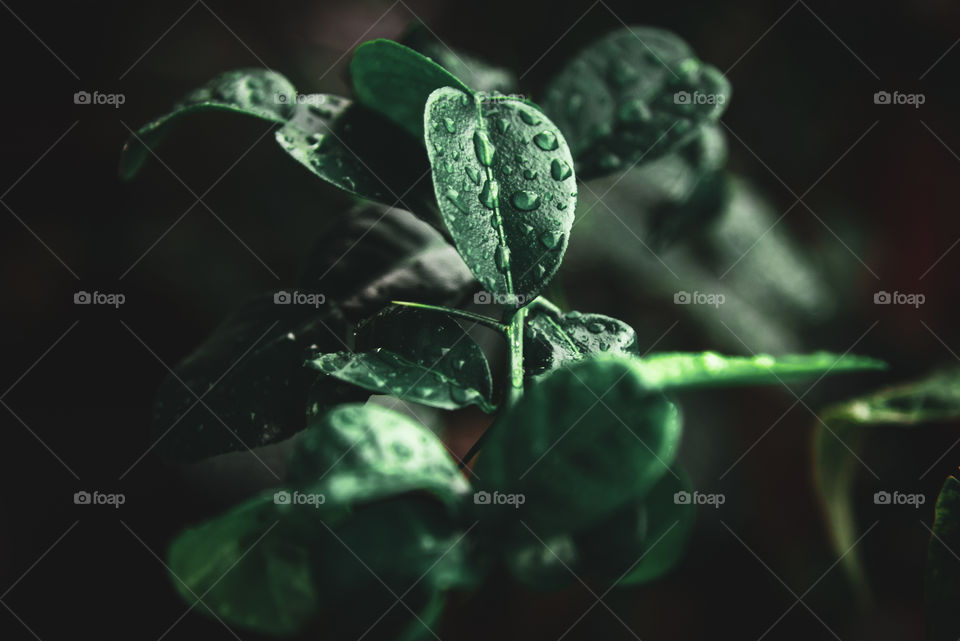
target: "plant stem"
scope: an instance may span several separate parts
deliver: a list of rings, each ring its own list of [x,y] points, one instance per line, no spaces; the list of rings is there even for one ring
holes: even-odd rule
[[[506,403],[508,410],[522,397],[524,381],[523,346],[523,338],[527,308],[521,308],[514,313],[510,320],[507,334],[508,346],[508,371],[510,382]]]
[[[448,315],[462,318],[473,321],[500,332],[506,336],[509,331],[509,327],[505,324],[488,317],[464,310],[407,301],[401,301],[395,300],[390,303],[400,306],[422,309],[444,313]]]

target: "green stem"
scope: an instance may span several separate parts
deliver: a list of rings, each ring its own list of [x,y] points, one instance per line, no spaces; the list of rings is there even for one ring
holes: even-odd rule
[[[499,322],[494,319],[478,314],[464,310],[413,302],[395,300],[390,302],[395,305],[441,312],[448,315],[462,318],[478,323],[507,335],[509,331],[508,325]]]
[[[508,346],[508,371],[510,382],[506,402],[508,410],[519,400],[523,393],[524,377],[523,348],[523,337],[527,312],[527,308],[521,308],[514,313],[510,320],[507,334]]]

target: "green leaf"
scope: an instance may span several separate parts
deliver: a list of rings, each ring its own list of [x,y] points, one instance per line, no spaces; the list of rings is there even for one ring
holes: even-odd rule
[[[516,76],[510,69],[494,66],[473,56],[451,48],[437,38],[423,23],[416,21],[409,26],[401,41],[405,45],[432,59],[474,91],[512,93],[517,90],[518,82]]]
[[[533,382],[519,402],[499,418],[475,468],[478,484],[484,491],[525,495],[521,507],[493,503],[476,505],[476,515],[504,521],[525,537],[527,533],[515,523],[521,519],[540,537],[580,531],[604,519],[631,501],[641,499],[666,472],[675,455],[681,430],[677,408],[659,394],[648,390],[633,361],[619,356],[579,361]]]
[[[476,281],[454,247],[445,241],[437,231],[407,211],[367,203],[342,216],[320,238],[308,258],[301,282],[307,289],[323,292],[332,299],[339,301],[345,315],[354,323],[369,317],[397,298],[439,305],[459,304],[464,296],[476,287]]]
[[[127,181],[134,177],[150,155],[150,150],[159,145],[173,127],[186,115],[204,111],[225,111],[243,114],[267,121],[282,124],[294,114],[296,101],[296,90],[285,77],[273,71],[262,69],[242,69],[223,73],[202,86],[190,92],[175,104],[171,112],[141,127],[136,137],[131,137],[124,146],[120,166],[120,176]]]
[[[418,212],[428,213],[433,199],[429,184],[424,178],[429,169],[426,154],[419,142],[420,137],[414,138],[377,113],[339,96],[328,94],[299,95],[286,78],[274,72],[254,69],[227,72],[187,95],[167,114],[140,128],[126,143],[121,157],[120,174],[126,180],[133,178],[154,150],[185,116],[205,111],[226,111],[253,117],[279,125],[275,133],[276,142],[292,157],[318,177],[352,194],[391,205],[401,204]],[[383,153],[384,147],[392,151],[388,154]]]
[[[688,45],[671,32],[647,27],[631,27],[616,31],[587,47],[553,79],[547,89],[543,108],[569,139],[580,177],[587,179],[625,169],[643,160],[648,161],[666,153],[695,136],[699,127],[720,117],[730,97],[730,85],[719,71],[697,59]]]
[[[490,293],[507,295],[519,306],[535,298],[557,270],[565,252],[576,205],[576,185],[569,150],[559,130],[538,110],[518,98],[473,95],[451,88],[441,88],[430,95],[424,116],[427,150],[433,171],[433,184],[443,218],[460,253],[478,280]]]
[[[357,353],[341,352],[323,354],[310,361],[312,368],[376,393],[392,395],[402,399],[444,409],[457,409],[473,404],[488,412],[493,412],[491,374],[482,350],[457,322],[447,316],[420,309],[394,306],[383,311],[360,326],[357,331]]]
[[[920,427],[924,424],[960,419],[960,369],[951,369],[936,373],[921,380],[889,387],[868,395],[850,400],[823,410],[815,428],[815,479],[827,517],[834,549],[843,554],[843,566],[859,597],[865,601],[870,595],[858,552],[853,544],[858,537],[852,502],[852,485],[861,464],[858,458],[868,432],[863,428],[874,426]]]
[[[463,91],[470,91],[463,83],[438,64],[410,48],[386,39],[379,39],[364,43],[357,48],[351,61],[350,70],[357,99],[366,106],[381,113],[418,139],[423,138],[423,120],[424,106],[432,91],[442,87],[453,87]]]
[[[633,328],[619,320],[599,314],[586,314],[576,311],[562,313],[557,310],[539,305],[528,314],[524,338],[524,365],[527,375],[532,376],[541,374],[599,353],[609,353],[639,356],[637,337]]]
[[[315,414],[291,454],[287,478],[293,485],[308,487],[326,497],[325,509],[350,508],[357,504],[416,490],[426,490],[450,506],[455,506],[469,490],[468,484],[439,439],[428,429],[400,413],[377,405],[344,404],[326,413]]]
[[[174,539],[169,552],[169,565],[176,588],[186,602],[192,605],[201,596],[205,605],[198,605],[197,611],[208,615],[207,607],[231,625],[260,631],[274,635],[291,635],[303,628],[316,614],[320,605],[319,596],[313,582],[308,550],[285,532],[271,496],[265,495],[249,501],[221,516],[184,532]]]
[[[153,437],[161,457],[174,462],[192,462],[219,454],[259,447],[286,439],[304,427],[308,390],[317,375],[301,365],[312,348],[333,350],[341,346],[338,336],[346,334],[347,323],[335,305],[329,301],[319,307],[303,304],[276,304],[273,293],[253,300],[225,320],[210,337],[161,382],[154,410]],[[330,404],[350,399],[331,388]]]
[[[852,355],[840,355],[824,352],[802,355],[771,356],[762,354],[751,357],[723,356],[710,351],[699,353],[659,353],[640,359],[637,364],[638,374],[648,388],[665,390],[676,388],[723,385],[749,385],[779,383],[815,376],[859,370],[877,370],[887,368],[883,362],[872,358]]]
[[[930,641],[955,641],[960,635],[960,621],[956,614],[957,603],[960,598],[960,562],[957,557],[960,550],[960,481],[951,475],[946,479],[936,504],[933,530],[928,549],[924,586],[925,600],[925,640]]]

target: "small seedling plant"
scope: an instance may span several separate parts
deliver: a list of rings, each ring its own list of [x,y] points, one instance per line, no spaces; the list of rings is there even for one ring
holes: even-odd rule
[[[357,47],[350,68],[355,97],[300,93],[273,70],[227,72],[186,96],[171,112],[144,126],[126,143],[120,175],[132,178],[178,121],[202,111],[227,111],[274,123],[280,148],[318,178],[354,195],[363,203],[335,221],[307,260],[297,289],[259,297],[232,316],[162,384],[156,405],[155,442],[164,458],[182,464],[290,440],[283,484],[177,536],[169,550],[169,566],[182,597],[232,625],[274,635],[314,632],[325,638],[366,635],[411,639],[429,637],[453,591],[470,593],[488,582],[510,580],[533,589],[553,590],[584,580],[604,587],[642,585],[664,575],[681,558],[696,511],[688,478],[676,462],[682,422],[671,392],[699,386],[772,383],[882,366],[873,359],[827,354],[739,357],[710,353],[642,353],[635,330],[615,317],[561,309],[541,294],[561,265],[576,218],[578,181],[617,173],[694,143],[722,113],[730,93],[728,82],[677,37],[659,29],[635,27],[616,31],[585,49],[550,82],[539,105],[517,93],[513,74],[447,49],[419,28],[401,43],[378,39]],[[456,460],[433,431],[412,417],[368,400],[373,394],[452,412],[474,405],[493,419],[465,458]],[[503,337],[505,370],[496,378],[471,330],[480,325]]]

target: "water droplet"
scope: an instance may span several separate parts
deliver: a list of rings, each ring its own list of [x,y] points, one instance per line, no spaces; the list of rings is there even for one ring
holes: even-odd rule
[[[507,272],[510,268],[510,251],[508,247],[501,245],[496,248],[494,257],[497,269],[501,272]]]
[[[499,204],[498,200],[499,186],[495,180],[491,180],[487,179],[484,184],[478,197],[482,204],[489,209],[496,209]]]
[[[508,165],[504,165],[502,168],[502,172],[504,175],[508,175],[512,174],[513,170],[512,167]]]
[[[567,319],[574,320],[581,318],[582,314],[582,313],[576,310],[573,310],[564,315]]]
[[[471,165],[466,165],[466,171],[471,181],[475,184],[479,186],[481,177],[479,172],[476,168]]]
[[[530,169],[524,169],[522,173],[523,173],[523,177],[528,180],[532,180],[536,178],[537,174],[537,173]]]
[[[524,211],[530,211],[536,209],[540,204],[540,196],[535,192],[527,190],[522,190],[513,194],[511,201],[514,206],[519,210]]]
[[[601,323],[597,321],[589,323],[587,327],[588,331],[595,334],[599,334],[605,330],[605,326]]]
[[[548,249],[555,249],[560,245],[564,236],[561,232],[555,231],[545,231],[540,236],[541,243]]]
[[[505,134],[509,128],[511,123],[507,119],[503,118],[499,118],[496,122],[497,122],[497,128],[501,134]]]
[[[543,131],[534,136],[533,141],[536,145],[536,146],[545,151],[551,151],[557,149],[558,145],[558,141],[556,136],[553,132],[547,131]]]
[[[488,167],[492,165],[495,148],[486,133],[481,130],[476,130],[473,139],[475,153],[481,165]]]
[[[443,123],[448,133],[455,133],[456,127],[454,121],[448,117],[443,118]]]
[[[555,158],[551,163],[551,175],[554,180],[561,181],[571,176],[572,170],[568,163],[563,160]]]
[[[522,109],[518,109],[521,120],[528,125],[534,126],[539,124],[543,121],[534,114]]]
[[[460,201],[460,194],[456,190],[451,188],[446,191],[444,195],[449,202],[462,214],[468,214],[469,212],[468,208]]]

